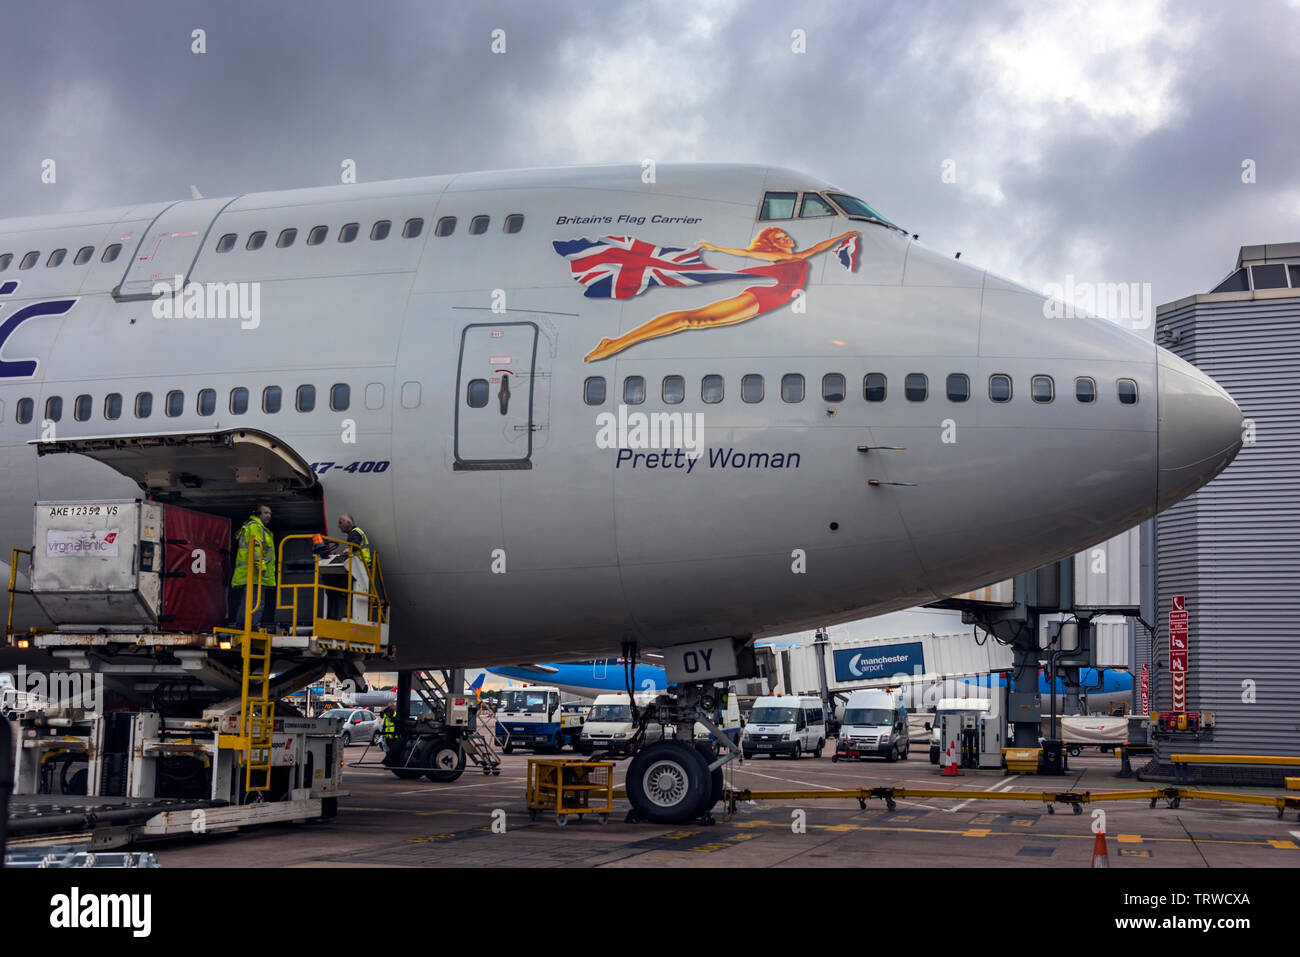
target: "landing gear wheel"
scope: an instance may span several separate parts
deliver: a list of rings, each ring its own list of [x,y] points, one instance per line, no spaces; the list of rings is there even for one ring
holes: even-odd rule
[[[445,738],[435,742],[423,752],[428,768],[425,773],[429,780],[440,783],[449,783],[459,778],[464,770],[466,762],[465,754],[458,741]]]
[[[721,799],[724,786],[724,778],[721,766],[710,773],[710,790],[709,797],[701,810],[700,814],[707,814]],[[706,766],[716,759],[715,750],[711,744],[698,743],[694,746],[705,760]]]
[[[813,756],[820,759],[823,755],[823,751],[825,743],[824,739],[819,739],[819,740],[813,752]]]
[[[704,758],[693,746],[673,741],[661,741],[647,747],[636,755],[630,763],[626,778],[626,786],[629,799],[638,816],[657,824],[681,824],[699,815],[711,793],[711,783]]]
[[[418,779],[424,775],[423,771],[415,769],[390,769],[399,779],[406,780]]]

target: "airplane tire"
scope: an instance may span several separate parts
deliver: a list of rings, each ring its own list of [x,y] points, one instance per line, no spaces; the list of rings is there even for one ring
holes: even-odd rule
[[[656,824],[681,824],[699,815],[711,794],[712,786],[704,758],[693,746],[673,741],[659,741],[641,750],[631,761],[626,779],[628,797],[636,812],[644,819]]]
[[[707,801],[699,813],[704,813],[710,810],[721,800],[724,783],[723,769],[719,767],[710,773],[710,793]],[[696,748],[705,760],[706,766],[714,761],[718,755],[711,744],[697,743]]]

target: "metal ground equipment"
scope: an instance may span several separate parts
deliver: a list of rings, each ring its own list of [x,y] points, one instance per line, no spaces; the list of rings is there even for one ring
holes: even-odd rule
[[[387,655],[388,609],[378,551],[373,551],[364,575],[332,576],[323,569],[323,547],[349,553],[349,543],[323,538],[320,487],[310,467],[284,445],[262,433],[226,432],[44,443],[38,452],[76,452],[103,460],[136,479],[150,499],[37,503],[31,544],[14,561],[6,642],[61,661],[59,672],[33,676],[45,682],[43,707],[19,713],[12,842],[48,842],[52,835],[87,834],[95,847],[175,834],[211,833],[273,820],[306,820],[332,817],[343,792],[337,721],[302,716],[282,699],[330,672],[364,683],[365,663]],[[274,624],[262,626],[262,588],[247,587],[235,627],[226,626],[226,587],[231,577],[231,527],[264,500],[276,510],[277,551],[269,556],[247,548],[247,580],[261,581],[256,563],[265,559],[276,568]]]

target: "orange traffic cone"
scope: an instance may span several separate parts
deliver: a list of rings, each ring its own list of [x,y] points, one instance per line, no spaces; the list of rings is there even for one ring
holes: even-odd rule
[[[1108,868],[1109,864],[1107,848],[1104,831],[1098,831],[1095,838],[1091,867],[1094,868]]]
[[[959,774],[954,742],[950,742],[948,748],[945,765],[943,773],[944,776],[958,776]]]

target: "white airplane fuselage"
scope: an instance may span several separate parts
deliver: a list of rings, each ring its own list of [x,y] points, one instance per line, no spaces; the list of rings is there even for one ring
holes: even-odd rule
[[[465,174],[0,221],[0,252],[15,254],[0,280],[0,545],[30,545],[34,500],[132,498],[140,488],[105,465],[73,455],[37,456],[33,439],[250,428],[273,434],[315,467],[330,516],[349,511],[381,554],[401,664],[472,667],[607,654],[629,639],[649,648],[726,635],[769,635],[887,612],[983,585],[1103,541],[1195,490],[1229,463],[1240,443],[1240,413],[1228,395],[1190,365],[1104,320],[1045,318],[1043,296],[931,251],[887,224],[843,216],[758,220],[765,191],[837,192],[802,173],[748,166],[661,166],[650,185],[639,166]],[[764,279],[654,285],[629,298],[590,297],[554,244],[626,236],[678,251],[706,243],[738,251],[777,225],[803,250],[856,229],[860,236],[856,269],[846,268],[833,248],[811,257],[798,295],[749,319],[643,340],[610,357],[587,359],[596,347],[667,313],[716,304]],[[192,284],[255,283],[261,312],[253,319],[160,317],[149,287],[181,273]],[[631,412],[702,415],[701,457],[675,449],[605,447],[623,404]],[[704,248],[711,268],[739,272],[762,262]],[[6,324],[29,305],[73,300],[65,311]],[[950,374],[968,376],[969,399],[956,402],[946,394]],[[1032,377],[1052,377],[1053,401],[1031,401]],[[865,375],[885,375],[884,401],[866,401]],[[992,375],[1011,377],[1010,401],[990,399]],[[665,376],[684,378],[683,402],[665,402]],[[783,377],[803,376],[802,401],[783,398]],[[926,375],[925,399],[905,395],[908,374]],[[1076,378],[1095,380],[1096,401],[1076,400]],[[722,376],[721,401],[704,401],[707,376]],[[347,409],[329,408],[334,385],[349,385]],[[295,409],[301,385],[315,386],[314,409]],[[1120,403],[1117,380],[1135,383],[1137,402]],[[247,411],[232,413],[231,390],[248,389]],[[280,411],[263,410],[266,388],[280,387]],[[106,419],[106,398],[122,395],[121,417]],[[139,393],[153,396],[149,417],[134,414]],[[51,397],[63,399],[59,422],[45,422]],[[424,220],[418,238],[401,235],[411,218]],[[123,245],[116,262],[101,262],[104,247]],[[203,390],[216,391],[211,414],[199,403]],[[347,223],[359,224],[355,240],[338,241]],[[386,238],[369,238],[380,221],[393,224]],[[59,266],[45,265],[54,249],[69,250]],[[510,215],[524,217],[517,233],[502,229]],[[285,229],[298,230],[292,245],[276,246]],[[324,225],[325,241],[308,244],[311,229]],[[245,248],[255,232],[267,232],[261,248]]]

